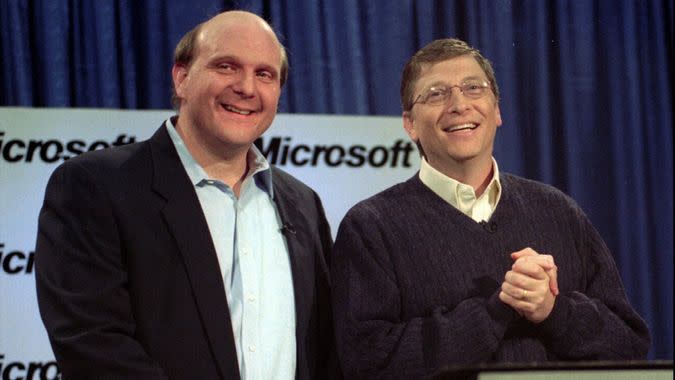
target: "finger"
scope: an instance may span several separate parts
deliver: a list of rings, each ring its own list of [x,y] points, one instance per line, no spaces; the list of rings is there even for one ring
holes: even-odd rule
[[[520,300],[516,298],[515,298],[508,293],[502,290],[499,294],[499,299],[504,303],[510,306],[515,310],[522,316],[523,316],[523,311],[522,311],[524,303]]]
[[[525,289],[519,287],[505,281],[502,285],[501,290],[515,300],[519,300],[523,299],[528,296],[528,291]]]
[[[557,267],[555,267],[550,270],[546,272],[549,276],[549,280],[550,278],[549,284],[551,292],[556,297],[559,293],[559,289],[557,279]]]
[[[531,255],[523,256],[515,260],[514,265],[519,262],[533,262],[547,270],[551,269],[556,266],[552,255],[536,254],[538,255]]]
[[[555,265],[554,257],[552,255],[544,254],[540,254],[533,258],[535,260],[543,266],[554,267]]]
[[[506,275],[501,287],[502,291],[506,292],[515,299],[526,300],[530,302],[534,299],[541,297],[546,293],[550,292],[549,287],[549,278],[545,275],[543,279],[537,279],[530,277],[511,271],[508,271]]]
[[[522,257],[529,256],[535,256],[539,254],[536,251],[529,247],[527,247],[519,251],[511,253],[511,258],[515,260]]]
[[[499,297],[502,302],[507,305],[514,309],[521,317],[525,317],[527,312],[528,313],[533,309],[532,305],[522,300],[513,297],[509,294],[503,291],[499,292]]]
[[[507,293],[503,291],[502,290],[499,294],[499,299],[505,304],[511,307],[518,312],[518,314],[522,316],[523,315],[521,311],[515,306],[517,304],[518,300],[515,299]]]
[[[522,261],[522,259],[514,263],[512,267],[512,271],[529,277],[541,280],[549,278],[544,267],[534,262],[528,261]]]
[[[537,280],[546,280],[548,287],[553,295],[556,296],[559,294],[559,289],[557,281],[557,267],[555,266],[549,270],[545,270],[540,266],[531,262],[519,262],[513,265],[512,270],[514,272],[531,278]]]
[[[504,277],[504,282],[516,288],[527,288],[530,277],[525,274],[520,273],[515,271],[508,271]]]

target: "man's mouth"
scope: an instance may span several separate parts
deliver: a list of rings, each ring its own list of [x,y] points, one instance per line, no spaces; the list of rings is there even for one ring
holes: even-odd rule
[[[222,107],[226,110],[230,112],[237,113],[237,114],[246,116],[251,114],[255,111],[241,109],[228,104],[223,104]]]
[[[446,132],[455,132],[465,130],[472,130],[477,128],[479,124],[469,123],[464,123],[466,124],[454,125],[443,129],[445,133]]]

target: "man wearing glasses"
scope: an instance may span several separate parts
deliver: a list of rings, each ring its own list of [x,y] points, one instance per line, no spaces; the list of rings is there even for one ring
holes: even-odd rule
[[[332,271],[336,332],[341,363],[347,378],[409,378],[430,375],[447,366],[499,362],[527,363],[548,361],[645,359],[650,341],[646,325],[628,303],[613,259],[602,239],[573,200],[550,186],[500,172],[492,153],[496,130],[501,124],[498,89],[491,63],[476,50],[458,39],[443,39],[430,43],[415,54],[404,67],[401,89],[404,127],[423,155],[419,174],[354,206],[341,223],[333,252]]]

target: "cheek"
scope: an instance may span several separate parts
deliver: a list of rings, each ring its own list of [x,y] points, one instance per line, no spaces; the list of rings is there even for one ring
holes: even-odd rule
[[[274,106],[275,107],[275,109],[278,104],[280,96],[280,89],[269,89],[268,91],[264,91],[261,96],[263,100],[266,104]]]
[[[208,75],[200,72],[186,79],[186,92],[195,96],[217,93],[219,87],[223,87],[222,79],[217,76],[212,75]]]
[[[436,127],[437,116],[432,114],[427,114],[420,117],[417,122],[417,126],[418,134],[423,137],[432,138],[437,135],[440,129]]]
[[[417,136],[417,140],[424,145],[427,146],[433,145],[437,143],[437,142],[442,137],[438,135],[433,127],[427,123],[422,123],[418,121],[416,130]]]
[[[494,122],[496,126],[500,126],[502,122],[499,108],[498,104],[494,104],[491,100],[490,102],[482,103],[478,109],[481,114],[487,119]]]
[[[208,84],[204,85],[204,83],[200,81],[200,78],[196,78],[192,77],[194,78],[189,78],[185,80],[183,89],[184,93],[187,98],[197,98],[201,96],[206,92],[207,92],[209,87]]]

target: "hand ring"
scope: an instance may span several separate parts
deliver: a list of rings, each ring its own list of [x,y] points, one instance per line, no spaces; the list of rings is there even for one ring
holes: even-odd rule
[[[527,290],[523,290],[521,299],[525,299],[527,296],[528,292]]]

